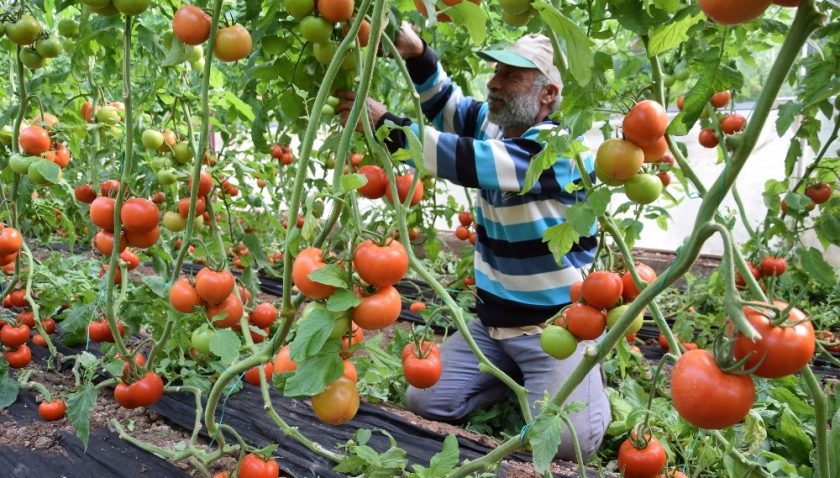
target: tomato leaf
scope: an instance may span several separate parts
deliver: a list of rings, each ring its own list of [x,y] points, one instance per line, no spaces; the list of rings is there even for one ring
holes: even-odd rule
[[[310,272],[307,277],[311,280],[318,283],[333,286],[339,288],[347,288],[348,286],[345,276],[345,272],[338,264],[326,264],[326,265]]]
[[[174,66],[186,62],[192,49],[191,45],[186,45],[176,38],[173,38],[171,46],[165,58],[161,64],[161,66]]]
[[[244,102],[231,91],[226,91],[223,97],[225,102],[242,116],[246,120],[250,122],[254,120],[255,116],[251,106]]]
[[[780,428],[775,432],[784,444],[789,457],[797,462],[807,462],[810,453],[813,448],[813,444],[811,438],[807,435],[803,429],[803,424],[789,409],[785,408],[782,412],[780,423]]]
[[[62,322],[62,328],[64,332],[63,341],[65,345],[70,346],[78,344],[85,341],[87,323],[92,319],[97,307],[97,303],[80,303],[76,302],[69,310],[67,317]]]
[[[332,312],[341,312],[352,308],[362,303],[360,298],[347,289],[339,289],[332,294],[327,301],[327,309]]]
[[[346,174],[341,177],[340,182],[341,192],[346,192],[358,189],[363,186],[367,184],[367,177],[363,174],[359,174],[356,173],[352,174]]]
[[[431,478],[448,475],[459,463],[459,448],[457,438],[452,434],[448,434],[444,441],[442,450],[433,456],[430,461],[428,468],[418,465],[413,465],[414,472],[416,473],[418,478]]]
[[[705,15],[698,13],[694,15],[685,15],[681,18],[675,17],[675,20],[654,31],[650,37],[648,49],[648,55],[652,57],[660,54],[677,47],[688,39],[688,31],[695,25],[705,20]]]
[[[547,242],[549,249],[554,256],[556,262],[560,263],[565,255],[569,252],[574,244],[580,239],[580,235],[576,232],[574,227],[568,223],[563,223],[551,227],[546,230],[543,237],[543,242]]]
[[[571,19],[565,16],[553,6],[546,2],[540,2],[533,5],[539,12],[539,16],[551,29],[565,40],[566,52],[568,59],[568,70],[580,86],[585,86],[591,81],[594,62],[594,54],[592,50],[592,42]]]
[[[84,445],[86,450],[89,438],[89,422],[90,416],[96,401],[96,391],[92,383],[86,382],[81,388],[67,396],[67,417],[73,426],[77,435]]]
[[[260,267],[268,267],[268,259],[259,239],[255,234],[246,234],[242,239],[243,242],[249,250],[249,254],[254,258]]]
[[[16,401],[19,391],[19,384],[14,378],[10,376],[9,371],[8,363],[4,361],[0,365],[0,410],[4,409],[12,404]]]
[[[683,109],[671,122],[668,126],[667,133],[676,136],[684,136],[689,132],[703,111],[713,94],[717,92],[740,87],[743,82],[743,77],[740,72],[728,66],[720,64],[719,52],[711,51],[707,55],[709,59],[702,66],[702,72],[693,88],[685,95]]]
[[[46,180],[53,184],[58,184],[61,178],[60,174],[61,168],[56,164],[47,160],[33,162],[34,167],[41,175]],[[30,168],[33,167],[31,164]]]
[[[837,283],[837,278],[833,269],[825,260],[824,256],[820,251],[812,247],[808,249],[799,249],[798,253],[801,265],[809,277],[818,283],[830,287]]]
[[[558,450],[561,440],[561,435],[563,427],[563,422],[561,418],[555,414],[551,413],[544,413],[535,419],[533,424],[527,436],[533,450],[533,462],[536,469],[542,473],[546,471],[553,460]]]
[[[336,340],[328,342],[318,354],[305,359],[298,362],[298,368],[292,377],[287,380],[284,389],[284,395],[290,397],[311,396],[322,392],[328,384],[342,376],[344,368],[342,360],[339,355],[340,347],[340,342]]]
[[[228,365],[238,358],[241,344],[240,340],[236,333],[229,329],[219,329],[213,336],[210,341],[210,352],[220,358],[220,362],[224,365]]]
[[[487,17],[483,9],[478,5],[468,2],[461,2],[448,8],[443,9],[452,19],[457,26],[465,26],[469,32],[471,39],[474,44],[480,44],[484,42],[487,36],[487,29],[486,27]]]
[[[334,325],[335,319],[329,311],[320,307],[311,310],[306,319],[298,322],[295,338],[290,345],[290,356],[294,361],[299,362],[307,358],[320,353],[328,339]]]
[[[169,298],[169,291],[170,287],[162,276],[152,275],[150,276],[143,276],[142,280],[145,285],[156,295],[161,298]]]

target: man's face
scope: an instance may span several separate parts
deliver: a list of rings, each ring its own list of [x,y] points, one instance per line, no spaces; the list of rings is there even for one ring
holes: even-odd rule
[[[533,82],[540,73],[537,69],[520,68],[498,63],[497,62],[495,74],[487,84],[488,94],[489,120],[502,127],[527,127],[533,124],[540,109],[540,91],[543,87]]]

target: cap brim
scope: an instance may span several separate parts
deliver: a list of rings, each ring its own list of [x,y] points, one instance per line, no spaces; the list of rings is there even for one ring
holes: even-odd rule
[[[530,60],[516,53],[504,50],[487,50],[478,52],[478,56],[486,60],[505,64],[511,66],[523,68],[537,68],[537,66]]]

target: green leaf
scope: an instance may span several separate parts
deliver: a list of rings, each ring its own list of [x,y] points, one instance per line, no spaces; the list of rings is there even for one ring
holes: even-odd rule
[[[423,148],[419,138],[414,132],[410,126],[405,126],[400,128],[405,134],[407,141],[408,150],[410,154],[412,164],[421,174],[421,176],[427,176],[429,173],[424,161]]]
[[[778,116],[776,122],[776,131],[779,136],[783,136],[788,129],[793,123],[802,110],[802,105],[792,101],[779,105],[778,112]]]
[[[64,333],[63,341],[65,345],[70,346],[84,342],[86,338],[86,329],[89,321],[93,319],[97,308],[97,303],[74,303],[68,313],[67,318],[62,321],[62,326]]]
[[[328,339],[334,325],[335,319],[329,311],[321,307],[313,308],[305,320],[299,321],[296,330],[296,335],[290,346],[290,357],[297,362],[320,353]]]
[[[60,173],[61,169],[57,164],[47,160],[42,160],[33,162],[30,168],[34,167],[41,175],[46,180],[53,184],[59,184],[61,177]]]
[[[551,227],[546,230],[543,237],[543,242],[547,242],[548,246],[554,257],[555,261],[560,263],[565,255],[569,252],[574,244],[580,239],[580,235],[576,232],[574,227],[568,223],[563,223]]]
[[[363,174],[359,174],[350,174],[342,175],[340,182],[341,192],[344,193],[349,191],[358,189],[363,186],[367,184],[367,177]]]
[[[142,279],[143,283],[156,295],[161,298],[169,298],[169,290],[170,288],[166,281],[163,277],[155,275],[144,275]]]
[[[162,66],[174,66],[186,62],[192,49],[191,45],[186,45],[176,38],[173,38],[171,47],[162,63]]]
[[[813,447],[813,443],[803,429],[803,424],[789,409],[785,408],[781,416],[779,433],[781,434],[781,439],[786,446],[787,452],[789,457],[797,462],[807,462],[810,453]]]
[[[326,265],[310,272],[307,277],[311,280],[318,283],[328,285],[339,288],[347,288],[346,273],[338,264],[327,264]]]
[[[563,422],[561,418],[551,413],[545,413],[536,418],[532,427],[528,434],[528,441],[531,443],[533,451],[533,463],[537,470],[542,473],[546,471],[553,460],[558,450],[561,440],[561,435],[563,427]]]
[[[298,368],[292,377],[287,380],[284,389],[284,395],[290,397],[312,396],[322,392],[328,384],[342,376],[344,369],[343,362],[339,354],[340,350],[340,340],[329,341],[319,354],[298,362]]]
[[[243,101],[232,92],[228,90],[223,96],[223,99],[240,114],[243,118],[249,122],[253,121],[255,117],[254,113],[250,105],[249,105]]]
[[[19,391],[19,384],[9,373],[9,368],[7,362],[3,361],[0,365],[0,410],[4,409],[14,403],[17,399]]]
[[[578,26],[577,24],[565,16],[551,4],[540,2],[533,5],[538,11],[541,19],[556,33],[564,39],[569,66],[568,70],[579,85],[585,86],[591,81],[594,62],[594,54],[591,41]]]
[[[831,421],[831,428],[828,433],[827,445],[829,458],[829,467],[830,469],[829,476],[840,476],[840,409],[838,409]]]
[[[94,386],[89,382],[85,382],[81,388],[67,396],[67,416],[74,428],[77,435],[84,445],[86,450],[89,438],[89,423],[90,415],[95,404],[97,395]]]
[[[648,48],[648,56],[655,56],[677,47],[688,39],[688,32],[691,27],[705,20],[705,16],[699,13],[695,15],[689,15],[669,23],[654,31],[651,35]]]
[[[120,377],[122,374],[124,366],[124,362],[121,360],[116,358],[106,363],[105,368],[109,375],[113,377]]]
[[[808,249],[799,249],[798,253],[801,265],[809,277],[818,283],[830,287],[837,283],[837,278],[833,269],[825,260],[824,256],[820,251],[812,247]]]
[[[240,340],[236,333],[229,329],[219,329],[213,336],[210,341],[210,352],[220,358],[220,362],[224,365],[229,365],[239,357],[239,352],[241,344]]]
[[[740,87],[743,81],[741,73],[734,69],[725,65],[721,65],[719,55],[710,52],[710,59],[702,65],[702,72],[695,86],[685,95],[683,109],[671,122],[667,129],[668,134],[676,136],[683,136],[687,134],[699,117],[712,95],[716,92]]]
[[[452,434],[450,434],[445,438],[442,450],[433,456],[430,461],[430,471],[438,470],[442,472],[454,469],[459,464],[459,448],[457,438]]]
[[[268,258],[261,244],[260,238],[253,234],[246,234],[242,239],[243,242],[248,249],[250,254],[256,261],[260,267],[268,267]]]
[[[566,213],[566,220],[568,224],[570,224],[579,235],[589,235],[592,227],[596,223],[597,217],[587,205],[585,202],[580,202],[568,207]]]
[[[327,309],[332,312],[341,312],[353,308],[361,303],[361,299],[349,290],[347,289],[339,289],[328,298],[327,303]]]
[[[450,16],[455,24],[459,26],[465,26],[469,32],[471,39],[474,44],[480,44],[484,42],[487,36],[487,31],[486,26],[487,18],[483,9],[478,5],[468,2],[461,2],[443,10]]]
[[[743,442],[751,447],[750,452],[753,453],[757,451],[767,438],[767,431],[763,420],[760,414],[756,410],[751,410],[744,421],[743,429]]]

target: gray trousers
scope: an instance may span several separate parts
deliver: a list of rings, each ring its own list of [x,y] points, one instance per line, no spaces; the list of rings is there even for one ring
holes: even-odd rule
[[[407,405],[411,411],[429,419],[444,421],[458,421],[477,409],[496,402],[512,391],[496,378],[479,371],[478,362],[459,331],[445,341],[441,349],[442,373],[440,380],[429,389],[419,389],[410,386],[407,392]],[[528,401],[535,416],[541,406],[534,402],[544,400],[544,392],[553,395],[582,360],[585,342],[580,343],[575,354],[564,360],[557,360],[542,351],[539,335],[521,336],[503,340],[495,340],[490,337],[486,328],[479,320],[474,320],[468,327],[478,346],[492,363],[512,377],[520,377],[528,393]],[[573,392],[567,402],[582,402],[587,407],[570,417],[579,439],[584,458],[593,455],[599,448],[610,419],[610,409],[599,367],[595,366]],[[574,461],[574,450],[568,428],[564,427],[557,457]]]

